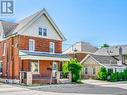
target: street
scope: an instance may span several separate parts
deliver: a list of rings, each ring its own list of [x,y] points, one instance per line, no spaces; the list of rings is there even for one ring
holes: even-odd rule
[[[93,80],[86,80],[88,81],[84,80],[85,84],[66,84],[54,85],[38,86],[25,86],[27,87],[16,85],[0,84],[0,95],[127,95],[127,87],[125,83],[127,82],[119,83],[112,83],[99,81]]]

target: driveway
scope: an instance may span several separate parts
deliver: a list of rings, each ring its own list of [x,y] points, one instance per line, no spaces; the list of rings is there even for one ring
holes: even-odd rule
[[[85,84],[66,84],[54,85],[38,86],[27,87],[15,85],[10,85],[4,84],[0,85],[0,95],[127,95],[127,89],[126,91],[127,87],[126,84],[127,82],[123,82],[115,83],[106,82],[94,80],[84,80]]]

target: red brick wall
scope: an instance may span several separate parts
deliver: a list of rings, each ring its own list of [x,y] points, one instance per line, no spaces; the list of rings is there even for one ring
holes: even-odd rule
[[[82,58],[85,58],[87,54],[85,53],[77,53],[75,54],[68,54],[68,56],[70,56],[72,58],[76,58],[78,62],[80,62],[84,59]]]
[[[49,39],[41,38],[26,36],[20,36],[20,45],[19,46],[21,50],[29,50],[29,39],[31,39],[35,40],[35,51],[45,52],[49,52],[49,48],[50,42],[51,41],[55,43],[55,53],[62,53],[62,41],[51,40]]]
[[[49,47],[50,41],[53,41],[55,44],[55,53],[61,53],[62,51],[62,41],[59,41],[47,39],[34,37],[22,36],[14,36],[16,37],[11,37],[5,41],[4,41],[0,42],[0,58],[3,62],[3,75],[2,75],[5,79],[6,72],[8,72],[8,78],[20,79],[19,78],[19,71],[21,70],[22,64],[21,66],[21,61],[18,55],[19,49],[24,50],[28,50],[29,48],[29,39],[34,39],[35,41],[35,51],[45,52],[49,52]],[[43,76],[43,74],[48,76],[48,72],[44,73],[43,70],[43,69],[47,69],[47,68],[50,63],[51,62],[46,61],[45,63],[45,61],[42,63],[46,64],[47,67],[45,67],[42,69],[40,69],[42,74]],[[3,56],[3,47],[5,42],[6,42],[7,46],[6,54],[7,55]],[[28,69],[26,65],[29,65],[27,64],[23,65],[25,64],[22,65],[26,68],[24,69]]]

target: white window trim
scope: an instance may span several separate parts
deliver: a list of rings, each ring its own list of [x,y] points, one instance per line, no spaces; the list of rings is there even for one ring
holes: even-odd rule
[[[34,52],[35,50],[35,40],[31,39],[29,39],[29,50],[30,52]],[[30,50],[30,41],[34,42],[33,43],[33,50]]]
[[[38,64],[38,72],[33,72],[31,71],[31,67],[30,67],[30,70],[32,74],[40,74],[40,63],[39,63],[39,60],[37,60],[37,64]],[[31,63],[30,63],[30,66],[31,66]],[[33,62],[31,61],[31,62]],[[35,60],[34,60],[35,61]]]
[[[42,27],[38,27],[38,34],[39,36],[43,36],[43,28]],[[39,28],[42,28],[42,35],[39,35]]]
[[[2,60],[0,63],[1,64],[1,68],[0,69],[3,69]],[[2,74],[2,71],[0,71],[0,74]]]
[[[52,42],[49,43],[51,44],[52,43],[53,45],[53,52],[50,51],[50,53],[55,53],[55,44],[56,43]],[[49,47],[50,50],[50,45]]]
[[[7,49],[6,43],[4,43],[3,50],[3,56],[5,56],[6,52],[6,47]]]
[[[38,27],[38,35],[41,37],[47,37],[48,35],[48,27],[47,27],[41,26],[43,27]],[[47,36],[44,36],[43,33],[43,29],[47,29]],[[42,35],[39,35],[39,28],[42,28]]]
[[[91,68],[93,69],[92,74],[95,75],[96,75],[96,68]],[[95,73],[94,71],[95,69]]]
[[[85,75],[88,75],[88,67],[85,67],[84,69],[84,73]],[[86,68],[87,70],[87,74],[86,73]]]

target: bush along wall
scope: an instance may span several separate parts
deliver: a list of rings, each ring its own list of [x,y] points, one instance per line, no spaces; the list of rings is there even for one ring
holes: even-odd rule
[[[98,75],[98,79],[101,80],[105,80],[113,82],[120,81],[127,81],[127,69],[122,72],[117,72],[113,73],[113,72],[109,70],[108,72],[106,69],[107,68],[102,67],[99,72]]]
[[[112,72],[110,81],[114,81],[112,82],[119,81],[126,81],[127,79],[127,70],[122,71],[124,72],[119,72],[113,73]]]

